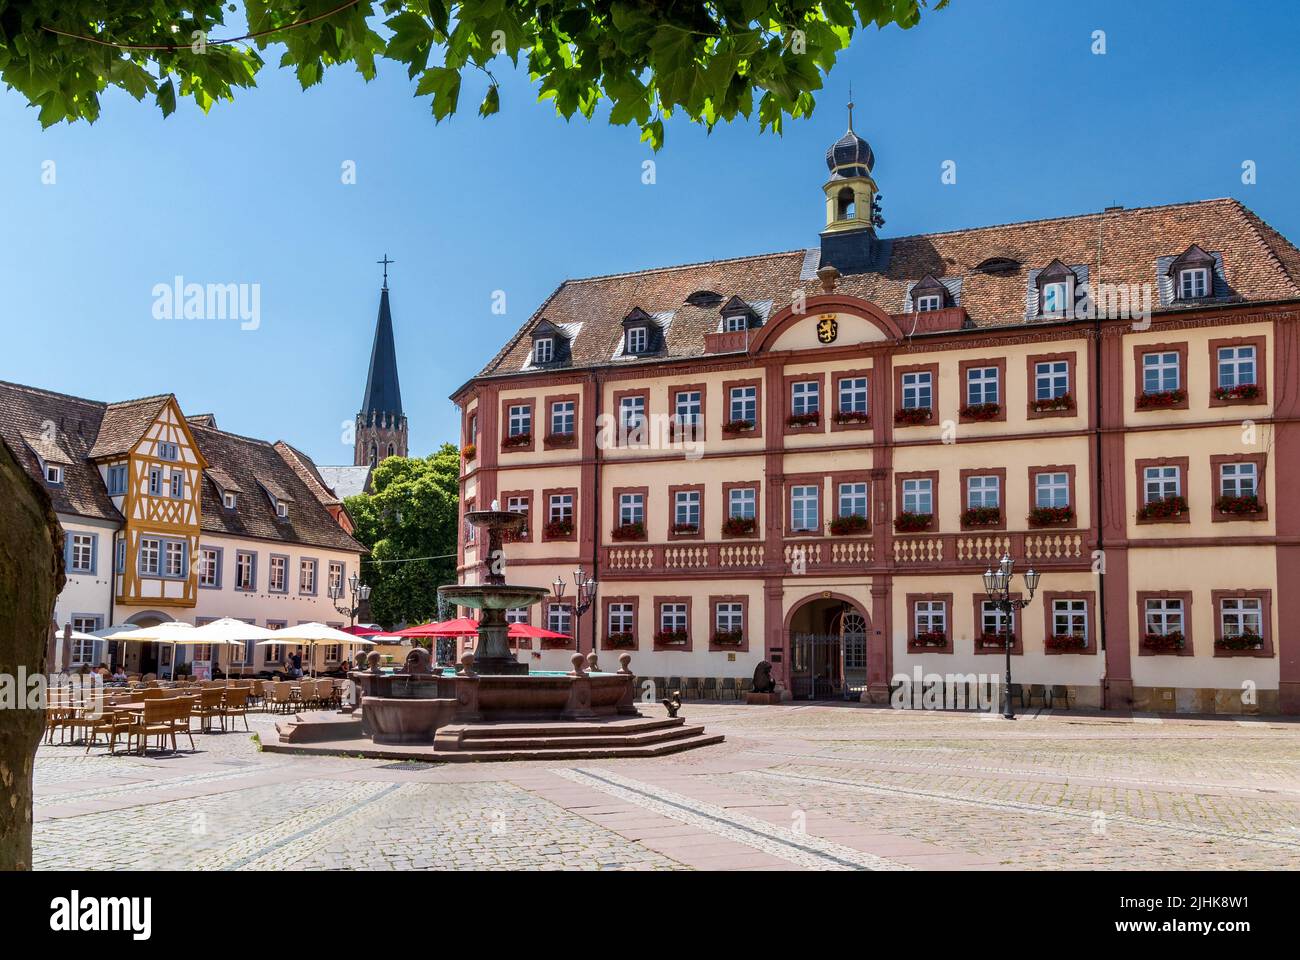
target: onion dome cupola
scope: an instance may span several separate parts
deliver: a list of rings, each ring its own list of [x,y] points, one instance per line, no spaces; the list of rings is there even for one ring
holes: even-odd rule
[[[826,205],[826,226],[822,233],[822,249],[821,266],[834,265],[842,275],[867,271],[873,259],[875,247],[875,229],[884,223],[879,212],[877,186],[872,174],[875,158],[870,144],[853,130],[853,104],[850,93],[847,131],[827,150],[826,161],[831,176],[823,186]]]

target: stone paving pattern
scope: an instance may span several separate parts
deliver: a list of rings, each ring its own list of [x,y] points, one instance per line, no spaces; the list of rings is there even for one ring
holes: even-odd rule
[[[570,869],[574,870],[1231,869],[1300,869],[1300,724],[1280,720],[1030,713],[1013,722],[972,714],[896,711],[852,705],[755,706],[688,703],[683,714],[728,738],[723,744],[657,759],[430,765],[344,758],[262,754],[246,732],[194,736],[198,751],[110,757],[101,746],[42,745],[36,760],[35,864],[38,869]],[[275,718],[253,714],[252,731],[269,730]]]

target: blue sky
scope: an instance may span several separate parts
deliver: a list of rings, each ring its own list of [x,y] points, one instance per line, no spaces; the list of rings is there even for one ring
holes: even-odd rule
[[[502,112],[484,121],[474,111],[482,90],[468,77],[460,115],[437,126],[400,68],[386,66],[370,85],[345,68],[304,94],[288,72],[266,68],[257,89],[204,117],[189,103],[168,119],[120,94],[107,94],[100,122],[44,130],[16,93],[0,90],[0,326],[0,378],[110,401],[170,390],[188,413],[214,412],[225,430],[298,444],[321,463],[351,462],[339,428],[359,408],[377,305],[382,253],[392,256],[390,287],[412,451],[421,455],[458,436],[450,392],[471,376],[562,279],[815,245],[823,217],[824,150],[844,130],[848,83],[858,104],[855,128],[873,143],[888,235],[896,236],[1098,210],[1224,196],[1237,196],[1290,238],[1300,238],[1299,20],[1291,4],[955,1],[911,30],[863,31],[828,80],[813,117],[774,137],[743,123],[706,132],[678,117],[671,121],[653,185],[642,184],[642,161],[651,156],[633,129],[561,119],[536,99],[525,74],[502,69]],[[178,275],[192,282],[260,284],[261,326],[247,331],[234,321],[154,319],[152,288]],[[1256,162],[1258,183],[1241,184],[1242,161]],[[939,180],[944,160],[957,163],[956,185]],[[341,184],[342,163],[356,161],[357,183]],[[1091,53],[1094,30],[1106,31],[1106,55]],[[45,160],[56,161],[56,184],[40,182]],[[506,292],[506,315],[491,312],[496,290]]]

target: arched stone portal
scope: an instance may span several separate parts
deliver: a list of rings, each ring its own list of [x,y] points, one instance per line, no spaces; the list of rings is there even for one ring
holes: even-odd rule
[[[169,673],[172,667],[173,648],[169,645],[157,644],[150,641],[134,642],[128,640],[129,634],[124,634],[122,640],[110,642],[116,644],[116,649],[110,647],[109,658],[112,662],[111,667],[121,663],[128,672],[145,674]],[[175,619],[164,612],[152,610],[135,613],[126,620],[127,624],[140,627],[151,627]]]
[[[787,652],[786,682],[794,700],[859,700],[868,683],[868,639],[871,633],[871,620],[860,602],[842,594],[827,592],[803,600],[791,607],[786,616],[784,633]]]

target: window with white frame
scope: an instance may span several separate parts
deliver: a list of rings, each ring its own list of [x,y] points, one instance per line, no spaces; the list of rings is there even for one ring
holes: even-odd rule
[[[186,576],[186,544],[178,541],[164,541],[164,577],[178,579]]]
[[[567,603],[552,603],[548,605],[547,618],[547,629],[559,633],[567,635],[571,635],[572,613],[572,606]]]
[[[1070,506],[1069,499],[1069,488],[1068,473],[1063,473],[1048,472],[1035,474],[1035,506],[1041,508],[1058,508]]]
[[[277,517],[281,519],[286,519],[288,516],[288,505],[286,502],[277,500],[275,504]]]
[[[236,553],[235,584],[235,590],[255,590],[255,554],[241,551]]]
[[[531,434],[531,418],[532,410],[530,404],[509,405],[508,412],[508,436],[518,436]]]
[[[554,342],[553,338],[547,337],[545,338],[539,338],[534,341],[534,362],[538,364],[550,363],[554,357]]]
[[[1011,628],[1009,614],[1001,609],[997,603],[985,600],[981,604],[981,630],[984,635],[993,635],[1001,637]]]
[[[90,635],[95,631],[102,628],[102,622],[99,616],[83,615],[85,616],[73,616],[70,621],[74,631],[87,637],[88,639],[74,637],[72,641],[71,663],[78,664],[93,664],[95,640]]]
[[[968,406],[999,403],[999,369],[995,367],[973,367],[966,370],[967,377],[966,388]]]
[[[804,415],[818,413],[820,409],[820,383],[816,381],[801,381],[792,383],[791,400],[791,414],[796,415]]]
[[[332,597],[340,597],[342,594],[344,567],[343,563],[339,561],[329,561],[327,587],[328,595]]]
[[[1240,386],[1255,385],[1257,382],[1256,349],[1254,345],[1238,345],[1240,346],[1220,347],[1217,351],[1217,384],[1219,388],[1228,389]]]
[[[932,374],[928,371],[916,371],[902,374],[901,380],[902,388],[902,396],[901,401],[903,409],[928,409],[932,407]]]
[[[756,519],[756,507],[757,491],[751,487],[731,488],[728,493],[728,518]]]
[[[528,517],[530,505],[530,497],[526,495],[508,497],[506,503],[506,511],[525,514],[525,518],[520,527],[519,535],[526,537],[528,534]]]
[[[933,515],[933,494],[931,478],[910,478],[902,481],[902,506],[904,512],[914,514]]]
[[[646,415],[646,399],[644,395],[639,394],[620,398],[620,426],[623,431],[628,434],[642,431],[645,425]]]
[[[947,634],[947,609],[946,601],[940,600],[921,600],[916,602],[914,613],[914,628],[917,635],[928,634]]]
[[[1184,632],[1184,610],[1182,598],[1148,598],[1145,602],[1144,630],[1149,634],[1165,635]]]
[[[864,414],[868,412],[868,381],[866,377],[847,377],[839,379],[838,386],[838,408],[840,413],[860,413]]]
[[[742,314],[734,314],[723,318],[724,331],[729,332],[738,332],[747,329],[748,323],[748,319],[746,315]]]
[[[1143,392],[1149,394],[1167,392],[1180,389],[1180,370],[1179,353],[1175,351],[1142,354],[1142,362]]]
[[[1066,282],[1052,282],[1044,285],[1042,289],[1042,311],[1044,315],[1059,314],[1065,310],[1068,300],[1068,286]]]
[[[148,537],[142,537],[140,541],[139,554],[139,570],[141,574],[157,576],[160,572],[161,542],[158,538]]]
[[[509,624],[529,624],[529,612],[527,607],[516,607],[506,609],[506,622]]]
[[[1225,639],[1246,636],[1263,637],[1262,602],[1260,598],[1223,598],[1220,605],[1221,633]]]
[[[820,528],[818,509],[819,487],[815,485],[796,485],[791,487],[791,528],[793,532],[806,532],[815,531]]]
[[[1144,496],[1144,505],[1181,495],[1180,472],[1178,466],[1155,466],[1144,468],[1143,482]]]
[[[148,484],[148,491],[151,496],[161,496],[163,483],[161,469],[157,467],[151,467],[149,471]]]
[[[1082,638],[1086,644],[1089,639],[1088,628],[1087,601],[1082,599],[1053,599],[1052,604],[1052,631],[1054,636],[1069,636]]]
[[[219,560],[220,554],[218,550],[214,548],[202,547],[200,551],[198,575],[198,582],[199,586],[215,588],[220,586],[219,575]]]
[[[1208,268],[1198,267],[1179,271],[1179,299],[1194,299],[1208,297],[1210,288]]]
[[[674,492],[674,524],[678,526],[692,526],[698,529],[701,517],[701,495],[699,490],[678,491]]]
[[[757,387],[752,385],[734,387],[730,388],[729,403],[729,421],[734,422],[742,422],[757,423]]]
[[[312,559],[300,558],[299,586],[298,593],[303,594],[315,594],[316,590],[317,560]]]
[[[645,517],[644,493],[624,493],[619,495],[619,511],[618,520],[620,526],[638,523],[644,523]]]
[[[608,611],[607,634],[611,635],[632,633],[634,628],[634,621],[633,604],[629,602],[609,603]]]
[[[1054,360],[1035,363],[1035,398],[1039,400],[1048,400],[1062,397],[1070,392],[1069,377],[1069,365],[1067,360]]]
[[[643,326],[628,328],[626,335],[626,352],[630,354],[637,354],[645,352],[648,346],[648,328]]]
[[[554,522],[564,520],[571,520],[573,516],[573,494],[553,494],[549,496],[548,507],[548,522]]]
[[[229,510],[235,510],[237,503],[237,495],[232,492],[223,492],[223,506]]]
[[[681,633],[686,631],[688,626],[688,619],[687,604],[679,602],[666,602],[660,604],[660,628],[663,633]]]
[[[715,628],[718,633],[725,633],[744,630],[743,604],[739,602],[729,602],[720,602],[716,605],[715,618]]]
[[[922,294],[915,297],[916,312],[928,312],[940,310],[942,306],[942,296],[938,294]]]
[[[575,401],[558,401],[551,404],[551,432],[555,435],[572,435],[575,431],[575,425],[576,405]]]
[[[1257,468],[1255,462],[1245,462],[1241,463],[1225,463],[1220,465],[1220,495],[1228,497],[1247,497],[1256,496],[1258,488]]]
[[[96,537],[92,534],[73,533],[69,535],[69,572],[76,573],[93,573],[95,568],[94,546]]]
[[[967,506],[970,509],[987,508],[1000,509],[1000,477],[996,475],[981,475],[967,477]]]
[[[674,400],[674,412],[678,426],[698,426],[702,421],[702,401],[701,392],[697,390],[676,392]]]
[[[268,589],[272,592],[287,592],[287,558],[283,556],[271,555],[270,560]]]
[[[868,517],[868,484],[864,482],[846,482],[838,484],[838,497],[837,514],[841,517],[858,516],[864,518]]]
[[[63,484],[63,468],[55,464],[45,464],[45,477],[48,484],[57,486]]]

